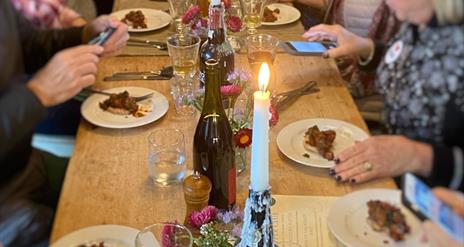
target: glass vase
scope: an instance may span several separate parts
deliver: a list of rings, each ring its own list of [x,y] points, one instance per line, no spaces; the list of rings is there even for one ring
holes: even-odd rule
[[[249,160],[248,159],[249,147],[244,148],[236,147],[235,150],[235,163],[236,167],[237,175],[239,175],[245,171],[248,165]]]

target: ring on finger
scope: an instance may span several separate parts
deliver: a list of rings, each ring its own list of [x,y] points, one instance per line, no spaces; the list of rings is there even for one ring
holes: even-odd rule
[[[370,163],[368,162],[364,162],[366,163],[363,163],[363,169],[366,171],[372,171],[373,167],[374,166]]]

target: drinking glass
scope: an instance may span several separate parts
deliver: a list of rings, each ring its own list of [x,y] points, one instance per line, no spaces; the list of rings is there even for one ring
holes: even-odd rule
[[[227,38],[229,42],[234,49],[234,50],[238,52],[242,48],[243,44],[243,40],[238,34],[242,32],[243,31],[245,26],[242,21],[242,24],[239,30],[234,30],[235,32],[232,31],[229,23],[227,23],[227,29],[228,33]],[[232,2],[230,6],[227,11],[229,22],[231,17],[235,17],[239,19],[239,20],[243,20],[243,15],[240,2],[239,0],[232,0]]]
[[[257,29],[260,25],[261,27],[261,21],[266,0],[240,0],[242,10],[244,17],[243,19],[247,28],[249,34],[253,34],[257,33],[256,27]]]
[[[149,167],[150,175],[154,182],[163,185],[168,185],[180,182],[186,173],[185,154],[185,142],[183,133],[177,129],[166,129],[157,129],[150,134],[148,138],[149,150]]]
[[[195,113],[195,110],[193,102],[195,98],[195,92],[196,88],[192,80],[179,78],[173,78],[171,84],[171,94],[173,98],[175,105],[176,113],[183,116],[189,116]]]
[[[190,247],[193,245],[193,237],[191,233],[185,226],[177,224],[171,223],[158,223],[146,227],[136,235],[135,243],[135,247],[144,247],[161,246]]]
[[[259,71],[261,64],[265,62],[269,65],[271,73],[270,77],[271,76],[268,87],[270,91],[275,90],[275,70],[273,70],[273,63],[275,59],[276,53],[279,43],[278,39],[268,34],[256,34],[248,36],[246,39],[247,53],[248,60],[252,74],[254,80],[257,82],[258,78]],[[252,83],[255,85],[259,85],[256,83]]]
[[[198,55],[200,42],[200,38],[193,34],[176,34],[169,36],[167,42],[168,48],[168,52],[172,62],[174,70],[174,76],[183,79],[188,79],[193,80],[196,73],[198,59]]]
[[[184,29],[184,26],[182,22],[182,16],[186,11],[192,3],[192,1],[190,0],[168,0],[169,4],[169,11],[171,18],[172,16],[174,27],[175,25],[176,31],[178,34],[182,33]]]

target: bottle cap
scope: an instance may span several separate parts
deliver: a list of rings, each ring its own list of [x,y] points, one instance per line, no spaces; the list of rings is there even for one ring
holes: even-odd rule
[[[222,0],[211,0],[210,6],[215,6],[220,5],[221,1]]]

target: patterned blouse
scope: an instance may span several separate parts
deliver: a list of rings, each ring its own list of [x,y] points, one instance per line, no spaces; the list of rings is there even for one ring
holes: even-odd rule
[[[464,25],[446,26],[428,26],[421,29],[411,24],[403,24],[398,34],[392,39],[390,47],[383,58],[377,71],[377,85],[379,92],[385,96],[385,109],[384,116],[390,133],[403,135],[415,140],[426,142],[432,144],[434,151],[434,165],[432,179],[442,185],[463,189],[464,161],[463,157],[464,139]]]

